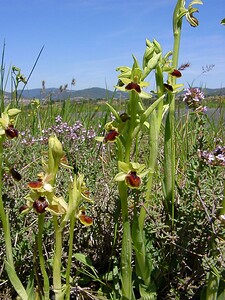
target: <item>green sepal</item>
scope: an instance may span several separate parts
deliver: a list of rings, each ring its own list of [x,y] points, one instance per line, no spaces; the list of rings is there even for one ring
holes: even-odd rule
[[[114,178],[115,181],[124,181],[127,175],[127,174],[124,173],[124,172],[120,172],[117,174],[116,175]]]
[[[12,108],[14,109],[9,109],[8,112],[8,114],[10,117],[18,115],[18,114],[22,111],[16,108]]]

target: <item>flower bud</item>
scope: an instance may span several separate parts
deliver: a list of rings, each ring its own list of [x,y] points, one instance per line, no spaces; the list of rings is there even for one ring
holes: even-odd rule
[[[189,23],[192,27],[197,27],[199,24],[199,22],[197,18],[192,15],[194,14],[187,14],[186,17]]]
[[[58,159],[60,160],[64,155],[64,154],[61,142],[58,139],[55,135],[53,135],[49,137],[49,149],[52,153],[53,157]]]
[[[20,173],[16,170],[13,168],[11,168],[10,171],[9,171],[14,180],[19,181],[23,178],[22,177]]]
[[[121,115],[120,113],[120,118],[122,122],[126,122],[129,118],[130,120],[130,116],[126,113],[122,113]]]

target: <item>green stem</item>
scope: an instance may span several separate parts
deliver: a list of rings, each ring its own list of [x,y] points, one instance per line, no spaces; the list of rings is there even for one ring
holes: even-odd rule
[[[144,206],[141,207],[139,218],[139,222],[140,230],[143,230],[144,226],[144,222],[146,214],[147,209],[150,202],[152,184],[154,173],[156,162],[158,150],[159,136],[159,134],[162,122],[163,114],[163,101],[159,101],[157,105],[157,114],[156,112],[156,108],[153,110],[150,116],[150,120],[149,139],[149,160],[148,167],[153,171],[149,174],[148,179],[146,186],[146,193]],[[155,78],[157,87],[157,93],[158,99],[162,99],[164,95],[163,73],[161,67],[158,65],[156,68],[155,74]]]
[[[137,109],[138,101],[138,96],[135,91],[131,91],[130,94],[129,108],[128,113],[130,116],[128,131],[126,139],[125,152],[125,162],[128,163],[130,162],[130,157],[131,149],[133,141],[133,133],[135,126]]]
[[[139,218],[139,222],[140,230],[143,231],[145,218],[146,216],[147,210],[150,203],[152,185],[154,173],[156,162],[158,151],[158,144],[159,132],[157,124],[158,124],[158,119],[156,115],[156,111],[154,110],[151,115],[150,121],[149,138],[149,147],[150,145],[149,160],[148,166],[151,170],[151,174],[149,172],[148,179],[146,186],[145,202],[144,204],[141,208]]]
[[[157,93],[158,99],[162,97],[164,94],[164,90],[163,73],[161,67],[158,65],[157,65],[155,73],[155,77],[157,88]],[[157,108],[158,110],[157,117],[158,133],[160,130],[162,122],[163,110],[163,101],[160,101]],[[156,125],[157,124],[153,125],[156,126]]]
[[[126,182],[119,182],[119,187],[118,185],[121,202],[122,215],[123,231],[122,245],[121,258],[121,271],[122,293],[122,299],[127,300],[133,299],[132,298],[133,293],[132,284],[132,269],[131,262],[132,252],[131,233],[130,224],[128,216],[128,212],[127,191],[127,187],[125,183]]]
[[[222,208],[220,212],[221,215],[224,215],[225,213],[225,180],[224,183],[224,193],[222,203]]]
[[[70,274],[72,262],[73,243],[74,231],[75,223],[76,219],[75,218],[75,214],[72,214],[71,218],[70,219],[70,223],[69,240],[69,244],[68,259],[66,271],[66,300],[69,300],[70,298]]]
[[[43,254],[42,245],[42,238],[44,226],[44,214],[39,214],[38,217],[38,247],[39,259],[41,271],[44,281],[44,299],[49,299],[49,281],[45,266],[45,262]]]
[[[61,267],[62,247],[62,231],[58,224],[57,216],[53,216],[54,229],[55,233],[55,250],[53,262],[53,286],[55,294],[55,300],[57,300],[61,299],[62,290],[61,275]]]
[[[169,106],[169,111],[166,119],[165,130],[164,156],[164,176],[165,198],[165,206],[169,215],[170,215],[172,228],[174,227],[174,208],[175,190],[174,192],[175,186],[175,94],[169,93],[167,98]],[[177,68],[179,53],[181,32],[182,22],[182,18],[178,18],[180,10],[183,5],[183,0],[178,0],[174,12],[173,20],[174,40],[173,53],[172,64],[174,68]],[[176,76],[169,76],[169,81],[172,85],[176,84]]]
[[[131,231],[129,219],[128,214],[128,202],[127,187],[125,182],[119,182],[118,188],[120,197],[122,214],[123,232],[122,244],[121,257],[121,271],[122,293],[122,299],[127,300],[133,299],[132,274],[132,267],[131,263],[132,255],[132,244]],[[130,116],[129,124],[125,138],[125,162],[129,164],[133,140],[133,133],[136,123],[136,119],[138,100],[138,96],[135,91],[130,91],[130,100],[128,106],[128,113]],[[122,151],[120,148],[118,154],[119,154],[118,159],[121,159]]]

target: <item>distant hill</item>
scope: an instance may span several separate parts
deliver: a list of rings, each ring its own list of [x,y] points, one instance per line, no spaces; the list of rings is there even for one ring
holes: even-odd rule
[[[209,96],[224,96],[225,94],[225,86],[224,88],[220,88],[210,89],[206,88],[202,90],[204,91],[206,97]]]
[[[93,87],[94,88],[90,88],[81,90],[64,90],[60,91],[60,89],[54,88],[48,88],[43,91],[42,89],[38,89],[24,90],[22,94],[22,97],[27,99],[31,99],[35,98],[44,99],[51,97],[52,100],[62,100],[70,98],[74,98],[95,99],[100,99],[113,98],[111,97],[118,98],[122,97],[126,94],[118,91],[114,93],[114,92],[103,88]]]
[[[51,97],[52,100],[62,100],[70,98],[74,98],[95,99],[109,99],[113,97],[118,99],[122,98],[122,99],[127,97],[127,94],[119,91],[114,92],[103,88],[93,87],[94,88],[90,88],[81,90],[67,90],[60,91],[60,89],[56,88],[48,88],[43,91],[41,88],[26,90],[23,91],[22,96],[23,98],[28,99],[38,98],[39,99],[46,99],[50,97]],[[213,96],[225,96],[225,86],[224,88],[220,88],[212,89],[207,88],[203,89],[204,92],[206,97]],[[18,95],[20,92],[22,91],[18,91]]]

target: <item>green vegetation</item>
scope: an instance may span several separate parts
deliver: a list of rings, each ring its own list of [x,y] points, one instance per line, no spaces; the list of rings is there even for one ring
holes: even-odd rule
[[[224,185],[225,143],[224,128],[225,100],[223,96],[204,98],[204,92],[192,86],[182,94],[175,78],[180,77],[183,66],[178,68],[179,41],[183,16],[193,26],[199,25],[193,14],[197,10],[193,6],[202,2],[195,0],[186,8],[183,1],[177,1],[173,18],[174,40],[173,57],[171,52],[163,54],[160,43],[147,40],[142,65],[133,55],[133,65],[129,67],[119,67],[117,90],[126,91],[130,97],[126,100],[110,98],[103,100],[76,102],[69,98],[56,102],[49,98],[45,103],[35,98],[25,105],[21,100],[20,86],[28,82],[18,67],[12,67],[13,94],[7,106],[5,100],[4,47],[1,68],[0,167],[0,250],[0,299],[112,299],[116,300],[155,299],[225,299],[225,189]],[[145,79],[152,71],[155,77],[156,91],[150,95],[143,89],[147,84]]]

